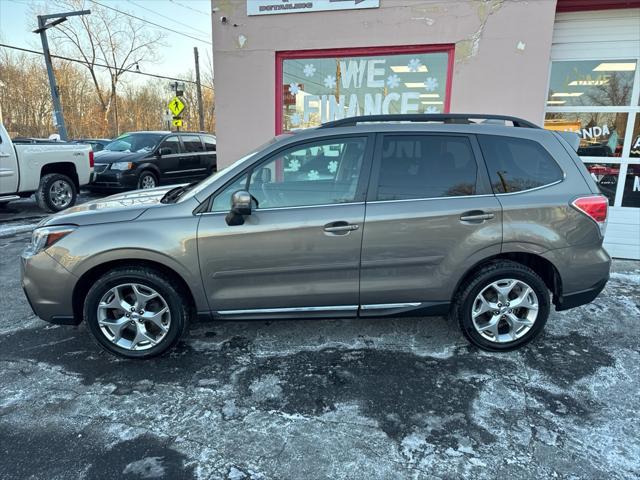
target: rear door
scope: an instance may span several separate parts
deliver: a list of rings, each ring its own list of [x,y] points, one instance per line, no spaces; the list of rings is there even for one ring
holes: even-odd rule
[[[500,252],[502,235],[501,206],[490,189],[485,166],[480,164],[480,151],[474,136],[450,134],[380,134],[377,139],[376,150],[367,201],[361,265],[361,315],[376,314],[420,307],[433,307],[435,313],[445,309],[459,276],[479,258]]]
[[[0,194],[16,193],[18,190],[18,184],[19,176],[17,158],[16,152],[8,136],[0,135]]]
[[[207,176],[207,168],[204,163],[204,147],[201,139],[199,135],[191,134],[185,134],[180,136],[183,147],[183,152],[180,158],[178,169],[179,176],[184,180],[195,180],[203,178]]]

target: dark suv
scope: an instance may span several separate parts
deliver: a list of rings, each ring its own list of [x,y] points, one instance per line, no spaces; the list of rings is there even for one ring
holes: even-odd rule
[[[84,319],[99,345],[113,353],[134,358],[154,357],[174,345],[186,330],[189,321],[197,318],[254,319],[420,315],[451,315],[471,342],[489,350],[511,350],[531,340],[543,329],[553,303],[558,311],[591,302],[606,285],[611,261],[602,245],[609,204],[564,136],[510,116],[452,115],[380,116],[349,118],[280,138],[198,184],[117,195],[84,204],[47,218],[34,230],[32,242],[23,254],[23,287],[38,317],[56,323],[77,324]]]
[[[117,189],[117,190],[154,188],[159,185],[191,182],[203,179],[216,171],[216,140],[213,135],[201,133],[156,131],[141,131],[124,134],[107,144],[103,149],[95,154],[94,180],[86,187],[92,190],[100,190]]]

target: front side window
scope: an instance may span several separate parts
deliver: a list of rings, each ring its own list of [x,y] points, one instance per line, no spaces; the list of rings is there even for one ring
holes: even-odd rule
[[[494,135],[479,135],[478,138],[485,161],[488,168],[492,186],[495,193],[506,193],[517,192],[543,186],[562,180],[563,172],[552,157],[539,143],[532,140]]]
[[[200,137],[196,136],[183,136],[182,139],[185,149],[186,153],[192,153],[199,152],[203,151],[202,141],[201,143]]]
[[[180,153],[180,144],[179,140],[177,136],[171,136],[167,138],[161,143],[160,148],[166,148],[170,150],[171,150],[171,154],[176,154]]]
[[[366,138],[350,138],[345,140],[310,143],[285,150],[254,169],[250,178],[249,191],[257,201],[259,208],[273,208],[354,202],[364,156],[366,142]]]
[[[376,199],[381,201],[475,195],[477,165],[470,142],[466,137],[431,135],[404,135],[400,136],[385,136],[382,147],[380,168]]]

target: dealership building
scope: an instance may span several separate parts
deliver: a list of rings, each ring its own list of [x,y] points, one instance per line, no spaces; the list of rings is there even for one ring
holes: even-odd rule
[[[613,0],[212,0],[218,164],[224,167],[276,135],[348,116],[369,114],[453,112],[514,115],[550,129],[575,131],[582,137],[578,153],[610,202],[609,224],[605,240],[607,249],[615,257],[640,259],[640,9],[640,1]]]

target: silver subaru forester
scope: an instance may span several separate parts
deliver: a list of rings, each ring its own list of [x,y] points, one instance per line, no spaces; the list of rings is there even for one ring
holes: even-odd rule
[[[492,115],[441,114],[372,116],[344,119],[277,139],[200,183],[124,193],[80,205],[49,217],[39,224],[22,256],[23,286],[33,310],[41,319],[58,324],[79,324],[83,319],[99,345],[113,354],[133,358],[149,358],[173,347],[194,319],[281,319],[285,318],[450,315],[472,343],[487,350],[510,350],[526,344],[543,330],[552,301],[558,311],[591,302],[606,285],[611,261],[602,244],[609,204],[563,135],[542,129],[522,119]]]

